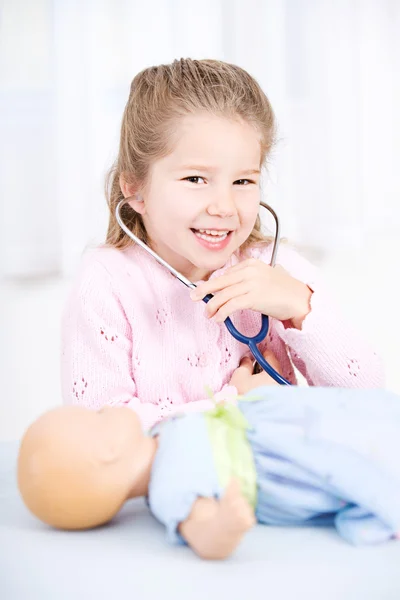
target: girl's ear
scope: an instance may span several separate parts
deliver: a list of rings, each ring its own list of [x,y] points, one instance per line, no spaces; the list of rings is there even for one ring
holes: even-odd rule
[[[145,209],[144,200],[138,191],[136,185],[128,182],[123,173],[120,176],[119,180],[121,191],[125,198],[129,199],[128,203],[134,211],[142,215],[145,213]]]
[[[134,211],[135,210],[138,214],[143,215],[145,214],[145,205],[144,200],[141,195],[137,193],[135,195],[128,197],[128,203]]]

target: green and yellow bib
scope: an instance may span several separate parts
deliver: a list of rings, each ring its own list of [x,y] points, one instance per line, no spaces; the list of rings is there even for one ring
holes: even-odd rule
[[[214,409],[204,414],[207,425],[219,482],[224,490],[232,478],[236,479],[240,484],[243,495],[248,501],[251,506],[255,509],[257,501],[257,476],[252,449],[248,441],[246,433],[250,426],[239,408],[233,404],[217,404]]]

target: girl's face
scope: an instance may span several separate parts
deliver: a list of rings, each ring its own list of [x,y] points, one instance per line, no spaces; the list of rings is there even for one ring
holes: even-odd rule
[[[208,114],[199,113],[182,118],[176,131],[176,142],[172,152],[152,165],[148,184],[144,190],[142,203],[135,203],[134,208],[141,212],[153,249],[183,275],[194,281],[207,278],[213,271],[223,266],[229,258],[245,241],[251,233],[258,213],[260,198],[260,162],[261,154],[260,137],[255,127],[241,120],[233,120]]]

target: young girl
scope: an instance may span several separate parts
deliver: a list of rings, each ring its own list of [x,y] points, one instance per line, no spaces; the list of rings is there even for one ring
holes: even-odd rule
[[[218,61],[182,59],[171,64],[148,68],[134,78],[123,118],[119,154],[110,176],[109,197],[110,218],[106,245],[86,253],[67,304],[63,321],[62,381],[64,402],[98,408],[104,405],[129,405],[138,413],[146,429],[175,410],[201,410],[209,406],[206,388],[222,395],[248,349],[229,334],[223,322],[230,315],[241,332],[254,336],[260,325],[260,312],[270,316],[270,331],[261,349],[273,352],[285,378],[296,385],[294,364],[312,386],[379,387],[384,385],[382,366],[376,354],[344,322],[321,283],[316,269],[287,245],[280,248],[275,269],[269,266],[273,244],[261,234],[259,217],[260,175],[274,141],[274,117],[269,101],[255,80],[241,68]],[[124,198],[130,198],[120,213],[128,227],[172,266],[199,286],[193,293],[120,230],[115,218],[115,207]],[[216,295],[206,306],[201,300],[209,292]]]

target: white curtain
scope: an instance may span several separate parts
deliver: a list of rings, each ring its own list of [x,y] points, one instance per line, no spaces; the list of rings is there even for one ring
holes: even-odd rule
[[[121,116],[132,78],[141,68],[184,56],[216,58],[238,63],[257,77],[273,104],[279,124],[279,139],[274,151],[265,193],[282,218],[283,233],[299,243],[333,252],[340,247],[361,245],[372,236],[400,228],[400,115],[400,4],[399,0],[145,0],[0,0],[0,276],[34,276],[51,273],[69,275],[75,268],[85,247],[104,240],[108,216],[103,189],[105,173],[116,155]]]

